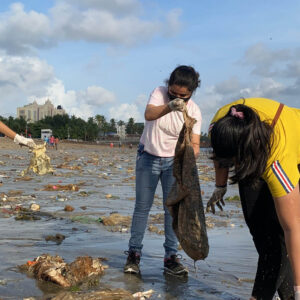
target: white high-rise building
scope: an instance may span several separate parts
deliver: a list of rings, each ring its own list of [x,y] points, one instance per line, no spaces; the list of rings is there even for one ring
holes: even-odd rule
[[[18,118],[23,117],[26,121],[31,122],[35,122],[45,118],[47,116],[61,115],[66,114],[65,110],[59,105],[56,109],[49,99],[42,105],[40,105],[35,101],[22,107],[18,107],[17,110],[17,116]]]

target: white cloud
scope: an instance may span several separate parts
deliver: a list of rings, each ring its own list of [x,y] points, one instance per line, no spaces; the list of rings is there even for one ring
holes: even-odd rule
[[[115,95],[111,92],[102,87],[98,86],[91,86],[84,90],[78,91],[70,90],[66,91],[62,81],[56,79],[54,83],[48,86],[47,90],[44,96],[39,98],[32,96],[27,99],[30,101],[36,100],[39,104],[44,103],[48,99],[50,99],[54,105],[61,105],[66,111],[69,115],[75,115],[76,117],[80,117],[86,120],[90,117],[94,117],[98,111],[102,111],[106,104],[109,104],[115,101]]]
[[[251,73],[253,74],[266,77],[277,76],[282,76],[282,66],[286,64],[292,57],[292,54],[290,50],[286,49],[277,50],[269,49],[266,45],[261,43],[258,43],[246,49],[244,57],[239,62],[245,65],[248,65],[253,68]]]
[[[231,77],[231,78],[225,80],[221,82],[216,84],[215,89],[216,92],[220,94],[231,94],[240,89],[240,84],[239,80],[235,77]]]
[[[78,96],[79,97],[81,102],[84,102],[92,106],[101,106],[105,104],[111,103],[115,101],[115,97],[114,93],[111,92],[102,87],[98,86],[91,86],[86,89],[86,91],[81,91]]]
[[[166,18],[166,22],[167,26],[165,26],[165,35],[168,36],[172,36],[176,35],[180,31],[182,27],[182,23],[180,21],[180,17],[182,13],[182,10],[180,9],[174,9],[167,13]]]
[[[26,98],[33,94],[39,97],[44,95],[49,85],[54,81],[54,73],[53,68],[44,61],[33,57],[23,57],[1,56],[0,54],[0,115],[4,115],[7,116],[12,114],[12,112],[16,113],[16,107],[26,104]]]
[[[110,1],[104,0],[67,0],[66,2],[77,5],[82,8],[100,9],[117,13],[127,14],[137,12],[141,7],[141,3],[137,0],[108,0]]]
[[[126,122],[127,122],[129,118],[135,118],[133,119],[137,122],[142,122],[145,120],[144,119],[138,109],[137,105],[135,104],[122,103],[121,105],[112,107],[109,109],[110,118],[113,118],[117,120],[122,120]]]
[[[106,105],[114,102],[116,97],[114,93],[100,86],[90,86],[83,90],[78,91],[72,90],[66,90],[62,81],[56,78],[52,67],[44,61],[34,57],[0,56],[0,115],[7,116],[8,112],[15,112],[17,107],[22,106],[35,100],[42,105],[49,98],[55,106],[62,105],[68,114],[72,114],[85,119],[95,115],[98,111],[103,109]]]
[[[81,0],[71,1],[65,1],[57,1],[55,5],[49,10],[49,14],[45,14],[34,11],[27,12],[22,4],[16,3],[11,5],[9,11],[0,14],[0,49],[3,49],[7,54],[20,55],[26,53],[32,53],[36,49],[54,46],[59,42],[83,40],[89,42],[102,43],[112,46],[118,45],[128,47],[146,42],[155,36],[166,34],[171,35],[177,33],[181,26],[179,19],[181,12],[180,10],[172,10],[166,13],[166,20],[146,20],[140,13],[140,3],[136,0],[125,0],[99,1],[93,0],[85,1]]]
[[[0,47],[6,50],[7,53],[14,54],[31,52],[35,48],[43,48],[51,45],[53,41],[48,40],[51,33],[50,22],[48,17],[43,14],[34,11],[26,12],[24,10],[24,6],[18,2],[10,6],[10,10],[8,12],[0,14]]]

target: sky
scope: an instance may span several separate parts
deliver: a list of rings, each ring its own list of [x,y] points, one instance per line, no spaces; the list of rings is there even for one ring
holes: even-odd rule
[[[25,0],[17,2],[0,0],[0,115],[16,117],[16,108],[35,101],[42,104],[49,98],[55,105],[62,105],[68,114],[86,119],[97,114],[105,115],[107,121],[111,119],[127,121],[132,116],[136,122],[143,122],[145,106],[152,90],[163,84],[177,65],[191,65],[200,73],[201,85],[192,98],[199,105],[203,120],[202,131],[206,133],[209,122],[219,107],[241,97],[265,97],[280,101],[289,106],[300,108],[300,1],[258,0],[245,1],[235,0],[55,0]]]

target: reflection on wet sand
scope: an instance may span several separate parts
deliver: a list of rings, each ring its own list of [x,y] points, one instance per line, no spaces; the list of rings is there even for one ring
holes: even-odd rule
[[[242,217],[239,201],[232,196],[238,195],[236,186],[230,187],[228,194],[233,199],[228,199],[224,211],[206,215],[210,252],[208,258],[204,261],[197,262],[195,271],[193,261],[181,251],[183,262],[189,269],[189,277],[185,279],[169,277],[163,274],[163,260],[162,245],[164,241],[163,231],[162,200],[161,186],[158,187],[148,224],[141,262],[141,278],[123,273],[123,267],[126,257],[122,252],[127,248],[130,226],[130,219],[134,205],[135,193],[135,180],[134,173],[136,153],[134,149],[123,148],[119,149],[93,145],[77,145],[61,143],[60,151],[47,150],[55,173],[41,176],[28,172],[25,178],[19,173],[28,166],[31,155],[25,148],[21,149],[0,138],[0,180],[2,184],[0,188],[0,251],[1,255],[0,278],[0,299],[19,299],[30,297],[37,299],[44,299],[57,296],[62,289],[37,280],[17,271],[16,267],[44,253],[61,256],[68,264],[79,256],[106,257],[108,268],[97,285],[93,287],[93,291],[118,288],[133,293],[154,289],[154,293],[151,299],[247,299],[251,292],[257,257],[249,234]],[[205,205],[214,187],[212,165],[207,156],[202,154],[197,163],[203,199]],[[65,237],[58,244],[55,238],[57,234]],[[72,292],[91,293],[90,287],[79,291]],[[39,210],[33,210],[33,204],[39,205]],[[73,210],[64,210],[67,205]]]

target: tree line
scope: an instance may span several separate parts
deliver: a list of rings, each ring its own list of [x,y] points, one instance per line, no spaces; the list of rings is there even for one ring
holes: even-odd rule
[[[117,135],[117,125],[121,126],[124,125],[126,134],[135,134],[139,135],[143,133],[144,123],[136,123],[133,118],[129,118],[128,122],[121,121],[117,121],[111,118],[108,122],[103,115],[97,115],[93,118],[92,116],[86,121],[73,115],[71,117],[66,114],[64,115],[56,115],[52,117],[48,116],[43,119],[33,123],[28,122],[23,118],[15,118],[11,117],[5,118],[0,116],[1,121],[17,133],[25,135],[31,134],[33,138],[41,138],[41,129],[51,129],[54,136],[60,139],[76,139],[80,140],[93,141],[99,138],[104,138],[110,135]]]
[[[97,139],[117,134],[117,126],[125,125],[125,133],[130,135],[134,134],[141,135],[144,128],[144,124],[135,122],[134,118],[129,118],[127,123],[121,120],[117,121],[113,118],[108,121],[106,119],[103,115],[97,115],[93,118],[92,116],[86,121],[78,117],[66,115],[56,115],[52,117],[48,116],[41,120],[33,123],[29,123],[23,118],[15,118],[11,117],[5,118],[0,116],[0,120],[17,133],[25,135],[31,134],[33,138],[41,138],[41,129],[51,129],[54,136],[60,139],[73,139],[89,141],[94,141]],[[205,133],[201,132],[201,144],[208,146],[210,145],[209,136]]]

